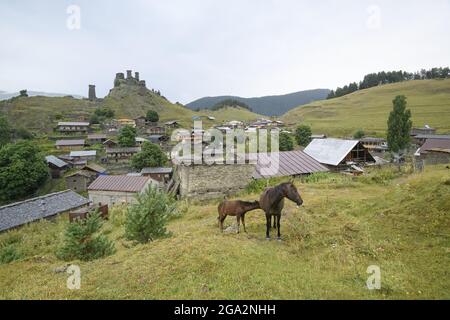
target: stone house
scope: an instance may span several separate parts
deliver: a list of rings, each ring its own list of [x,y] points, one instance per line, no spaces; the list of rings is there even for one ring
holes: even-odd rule
[[[85,144],[85,140],[57,140],[55,144],[55,148],[59,150],[67,150],[65,151],[74,150],[81,150],[84,148]]]
[[[89,131],[90,123],[88,122],[59,122],[57,126],[57,131],[64,133],[80,133],[84,134],[88,132]]]
[[[69,163],[66,162],[54,156],[50,155],[45,157],[47,163],[50,171],[51,176],[53,179],[57,179],[61,177],[70,167]]]
[[[81,170],[79,171],[74,173],[70,175],[65,178],[67,188],[68,188],[76,192],[82,192],[86,191],[88,187],[97,177],[96,173],[86,170]]]
[[[110,207],[115,205],[124,204],[132,204],[136,202],[136,196],[141,193],[145,192],[150,186],[158,187],[158,183],[149,177],[135,176],[99,176],[88,188],[89,198],[91,202],[98,204],[106,204]]]
[[[168,167],[161,167],[159,168],[146,168],[142,169],[141,174],[143,176],[152,178],[152,179],[165,184],[166,183],[170,181],[173,171],[173,169]]]
[[[130,147],[128,148],[108,148],[106,149],[106,153],[108,161],[117,162],[128,162],[131,158],[133,156],[141,151],[141,147]]]
[[[89,150],[87,151],[72,151],[69,156],[75,160],[73,161],[95,161],[96,159],[97,152],[94,150]]]
[[[107,141],[107,135],[105,134],[90,134],[92,135],[88,135],[88,143],[89,145],[102,144]]]
[[[446,164],[450,163],[450,138],[448,139],[427,139],[420,149],[415,153],[416,159],[424,160],[426,164]]]
[[[166,133],[166,128],[161,126],[152,126],[146,130],[147,134],[152,135],[165,135]]]

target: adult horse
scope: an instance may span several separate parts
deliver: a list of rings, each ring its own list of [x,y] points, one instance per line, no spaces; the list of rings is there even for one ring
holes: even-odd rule
[[[266,189],[261,196],[259,201],[261,209],[265,211],[267,223],[266,239],[270,240],[270,232],[272,215],[274,218],[274,228],[278,228],[278,240],[281,240],[280,227],[281,213],[284,207],[284,199],[287,198],[297,204],[297,206],[301,206],[304,203],[297,189],[292,182],[288,182],[279,185],[275,187]]]

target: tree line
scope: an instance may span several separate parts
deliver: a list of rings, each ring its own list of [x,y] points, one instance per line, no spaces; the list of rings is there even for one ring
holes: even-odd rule
[[[427,70],[423,69],[414,73],[410,73],[403,71],[395,71],[372,73],[365,76],[363,80],[358,83],[354,82],[331,91],[327,98],[327,99],[331,99],[343,96],[352,93],[356,91],[373,87],[380,85],[400,82],[412,80],[418,80],[441,79],[450,78],[450,67],[440,67]]]

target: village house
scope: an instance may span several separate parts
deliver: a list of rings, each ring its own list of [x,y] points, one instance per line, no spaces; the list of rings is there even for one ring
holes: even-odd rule
[[[103,146],[106,148],[114,148],[118,146],[118,143],[112,140],[109,139],[107,140],[103,143]]]
[[[411,136],[424,135],[432,135],[436,134],[436,129],[431,127],[427,125],[426,125],[422,128],[412,128],[411,132]]]
[[[146,133],[150,135],[166,135],[166,128],[161,126],[153,126],[149,128],[147,128]]]
[[[148,122],[147,118],[145,116],[141,116],[139,117],[138,117],[134,119],[136,127],[142,128],[146,126]]]
[[[137,195],[146,191],[151,186],[158,187],[158,183],[149,177],[135,176],[99,176],[88,188],[89,198],[92,203],[107,205],[110,207],[115,205],[135,203]]]
[[[78,194],[70,190],[46,195],[41,197],[30,199],[0,207],[0,232],[12,229],[36,221],[44,219],[49,219],[63,213],[83,207],[88,205],[90,201]]]
[[[164,184],[168,183],[172,177],[173,169],[169,167],[159,167],[157,168],[146,168],[142,169],[141,174],[142,176],[149,177],[156,181],[160,182]]]
[[[137,137],[135,138],[136,146],[142,147],[142,146],[145,142],[149,142],[149,140],[141,137]]]
[[[89,145],[102,144],[107,141],[107,135],[105,134],[90,134],[92,135],[88,135],[88,143]]]
[[[97,151],[93,150],[89,150],[87,151],[72,151],[69,156],[75,160],[73,161],[95,161],[96,159]]]
[[[125,118],[121,119],[117,119],[116,118],[115,123],[118,129],[125,127],[126,126],[130,126],[134,128],[136,127],[136,123],[135,120],[131,119],[128,119]]]
[[[55,144],[56,149],[61,150],[67,150],[65,151],[72,150],[81,150],[84,148],[85,144],[85,140],[57,140]]]
[[[166,126],[164,127],[171,128],[178,128],[180,127],[180,123],[179,125],[178,121],[174,121],[176,120],[173,121],[169,121],[164,124]]]
[[[381,153],[387,151],[388,149],[386,139],[380,138],[369,137],[365,137],[361,139],[360,140],[360,141],[363,145],[367,149],[372,152],[377,152]]]
[[[65,133],[80,133],[84,134],[88,132],[89,130],[90,123],[88,122],[59,122],[57,126],[57,130],[60,132]]]
[[[101,166],[94,163],[90,163],[92,164],[87,165],[82,168],[82,170],[90,171],[94,173],[98,176],[106,173],[107,170]]]
[[[76,159],[67,155],[62,155],[58,156],[58,158],[69,164],[70,168],[81,169],[86,165],[87,165],[87,161],[85,160]]]
[[[444,135],[426,134],[420,134],[413,137],[413,143],[418,144],[416,145],[422,146],[428,139],[439,140],[450,140],[450,135]]]
[[[162,144],[168,140],[168,137],[163,135],[153,135],[149,136],[149,141],[152,143],[157,144],[161,146]]]
[[[346,170],[350,166],[354,164],[358,164],[375,163],[375,160],[368,150],[360,141],[354,140],[348,140],[334,139],[328,138],[330,139],[314,139],[304,150],[304,152],[319,162],[325,165],[330,169],[336,171]]]
[[[329,169],[301,150],[297,151],[280,152],[277,154],[260,153],[257,155],[258,159],[253,178],[257,179],[277,177],[296,177],[303,176],[319,172],[328,172]],[[274,165],[274,159],[277,159],[277,165]]]
[[[86,191],[88,187],[97,177],[96,173],[86,170],[80,170],[70,175],[65,178],[67,188],[68,188],[76,192],[82,192]]]
[[[70,165],[64,161],[52,155],[45,157],[47,163],[50,171],[51,176],[53,179],[57,179],[61,177],[69,168],[70,170]]]
[[[140,152],[141,152],[141,148],[139,147],[125,147],[123,148],[108,148],[106,149],[106,153],[108,161],[117,162],[128,162],[131,158],[131,157]]]
[[[418,150],[415,155],[419,160],[425,160],[425,163],[430,164],[446,164],[450,163],[450,138],[448,139],[427,139],[425,143]]]

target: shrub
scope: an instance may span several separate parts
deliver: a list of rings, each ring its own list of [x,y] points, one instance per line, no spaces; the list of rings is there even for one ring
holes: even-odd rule
[[[69,223],[65,231],[63,245],[57,252],[57,257],[63,260],[68,261],[78,259],[84,261],[89,261],[104,257],[113,254],[115,250],[113,242],[109,241],[106,236],[102,234],[98,234],[103,224],[102,218],[98,212],[96,212],[89,215],[87,219],[83,220],[78,220],[73,223]]]
[[[125,235],[128,240],[136,241],[140,243],[146,243],[162,237],[167,236],[166,226],[169,219],[176,214],[176,207],[174,199],[167,194],[151,186],[144,194],[138,195],[136,204],[132,205],[128,210],[125,223]]]
[[[8,245],[0,247],[0,264],[7,264],[16,260],[18,260],[23,257],[22,256],[20,252],[17,249],[15,245]]]
[[[297,142],[298,145],[302,146],[306,146],[311,142],[311,138],[312,132],[310,127],[306,125],[301,125],[296,129],[295,134],[295,138]]]

